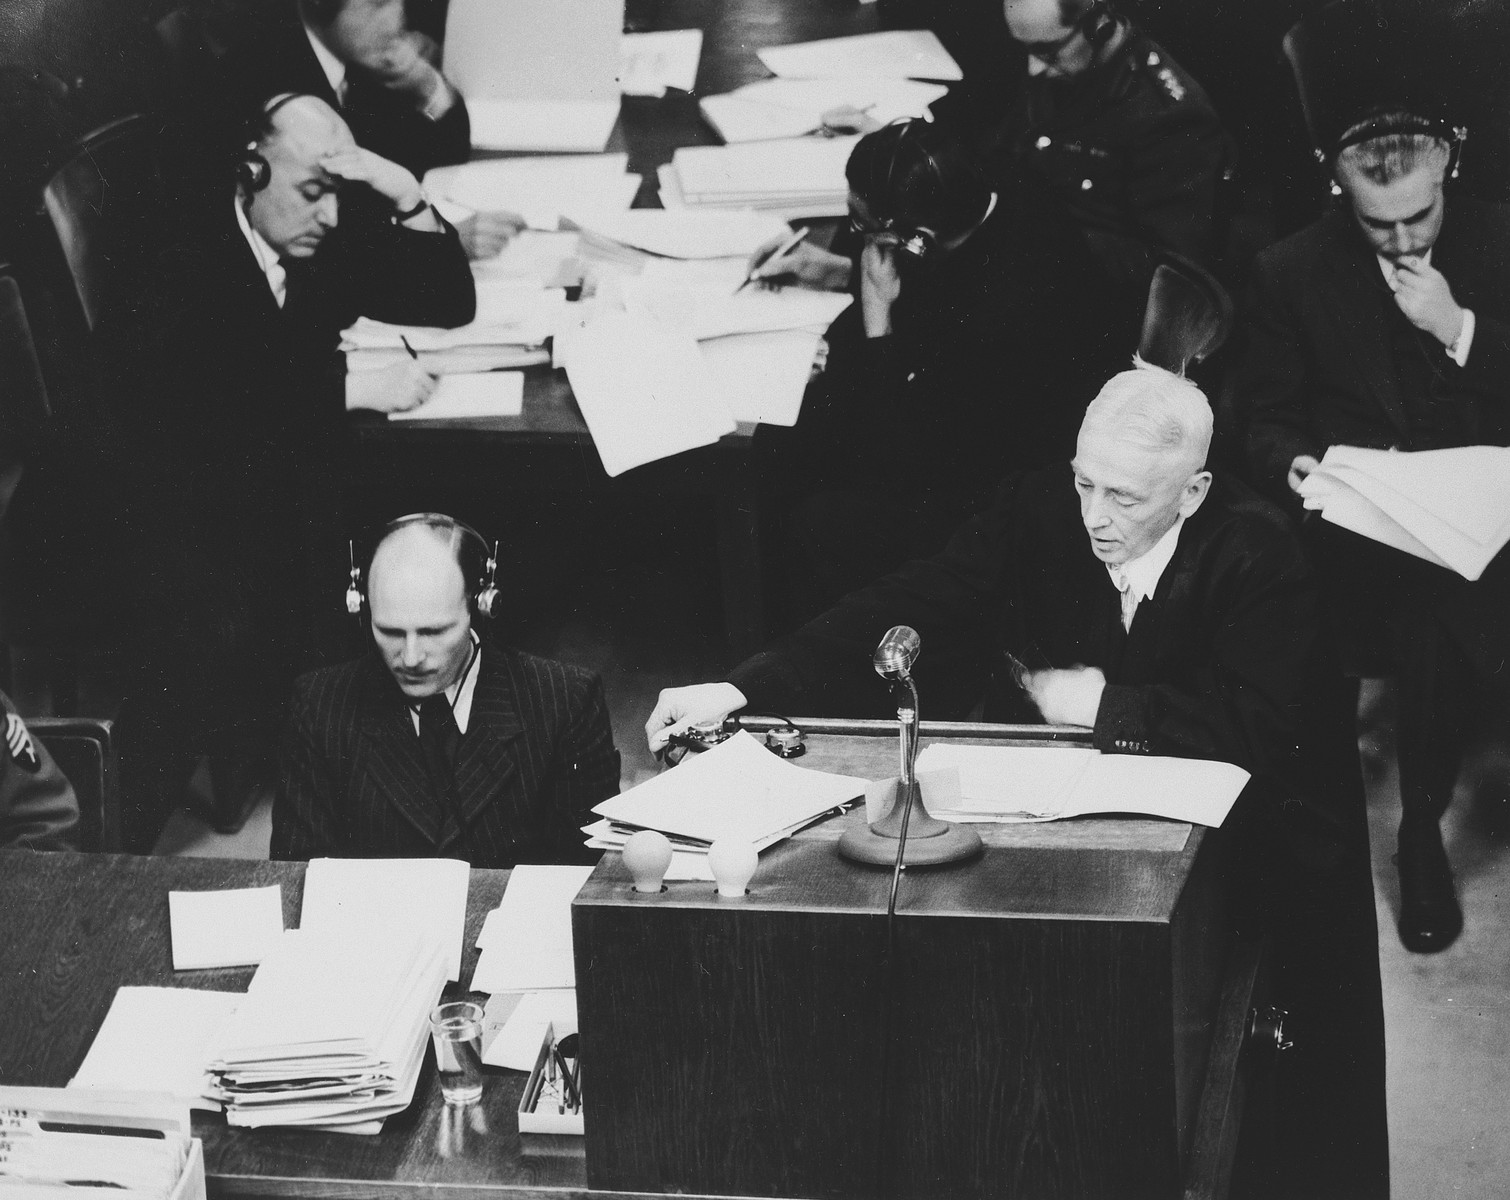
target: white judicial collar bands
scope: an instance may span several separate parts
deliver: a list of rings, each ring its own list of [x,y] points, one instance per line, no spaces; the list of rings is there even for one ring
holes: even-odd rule
[[[286,298],[286,272],[277,253],[251,225],[238,195],[234,206],[238,225],[249,246],[279,308],[283,308]]]
[[[1176,549],[1179,534],[1186,518],[1182,513],[1176,519],[1173,525],[1153,547],[1138,558],[1121,565],[1105,564],[1114,586],[1121,592],[1122,620],[1124,631],[1129,631],[1138,603],[1152,596]]]

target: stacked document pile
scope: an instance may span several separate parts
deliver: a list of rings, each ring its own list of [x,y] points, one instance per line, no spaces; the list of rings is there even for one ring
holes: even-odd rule
[[[12,1200],[46,1200],[51,1197],[78,1196],[85,1187],[116,1200],[203,1200],[205,1193],[202,1144],[190,1136],[189,1110],[171,1099],[142,1093],[76,1092],[65,1089],[0,1087],[0,1195]]]
[[[1014,822],[1047,821],[1099,813],[1129,813],[1161,817],[1218,828],[1250,777],[1246,770],[1226,762],[1153,756],[1105,755],[1096,750],[1050,747],[932,745],[925,748],[917,757],[916,772],[928,810],[941,819],[962,822]]]
[[[729,93],[706,97],[699,102],[704,117],[727,143],[801,137],[822,132],[826,114],[849,109],[881,125],[903,118],[931,118],[930,106],[948,92],[945,85],[906,79],[795,79],[779,78],[754,82]]]
[[[602,819],[584,828],[590,848],[621,849],[629,836],[641,829],[657,830],[670,838],[675,852],[704,857],[713,842],[724,838],[747,842],[762,850],[831,812],[845,807],[865,795],[866,780],[807,769],[776,756],[743,730],[713,748],[688,757],[679,765],[593,808]],[[668,878],[677,878],[675,861]]]
[[[244,998],[222,1032],[218,1056],[210,1065],[231,1126],[298,1126],[336,1132],[378,1133],[384,1119],[410,1104],[429,1040],[428,1017],[447,980],[447,951],[442,939],[406,930],[359,933],[351,929],[316,932],[302,929],[286,931],[279,945],[264,958]]]
[[[1472,446],[1417,452],[1401,452],[1332,445],[1318,468],[1303,481],[1300,490],[1307,508],[1321,511],[1323,518],[1359,534],[1452,570],[1471,581],[1477,579],[1510,538],[1510,447]]]
[[[659,168],[660,197],[665,208],[754,208],[777,213],[787,219],[808,216],[840,216],[847,212],[848,189],[844,169],[857,137],[789,138],[724,146],[683,147],[675,151],[672,162]]]
[[[758,57],[775,75],[792,78],[894,78],[958,81],[963,78],[961,68],[930,30],[893,30],[764,48],[756,52]]]

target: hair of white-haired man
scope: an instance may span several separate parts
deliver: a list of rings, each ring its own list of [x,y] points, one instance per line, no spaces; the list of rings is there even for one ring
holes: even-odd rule
[[[1154,365],[1135,355],[1133,368],[1113,376],[1089,404],[1081,428],[1115,433],[1121,440],[1169,455],[1192,472],[1205,467],[1213,432],[1213,413],[1206,394],[1186,377]]]

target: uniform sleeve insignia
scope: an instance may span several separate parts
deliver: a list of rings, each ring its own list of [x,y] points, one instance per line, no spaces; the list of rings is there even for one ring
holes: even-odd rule
[[[35,775],[40,769],[41,764],[30,734],[24,722],[16,714],[7,712],[6,717],[5,735],[6,747],[12,759],[24,770]]]
[[[1157,74],[1166,91],[1173,100],[1178,102],[1184,98],[1186,91],[1184,86],[1167,66],[1160,69]]]

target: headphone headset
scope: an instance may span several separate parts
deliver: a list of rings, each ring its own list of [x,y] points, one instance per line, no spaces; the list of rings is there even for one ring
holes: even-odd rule
[[[1095,0],[1081,16],[1076,23],[1092,47],[1099,47],[1107,43],[1116,31],[1117,21],[1108,0]]]
[[[409,526],[421,526],[461,537],[461,545],[457,549],[457,561],[465,578],[468,574],[465,548],[469,543],[477,554],[476,563],[480,565],[467,585],[471,611],[478,619],[491,620],[497,613],[501,596],[496,585],[498,542],[489,543],[473,526],[446,515],[429,511],[401,516],[385,525],[373,541],[371,551],[364,555],[368,572],[376,551],[391,534]],[[349,542],[349,580],[345,595],[346,610],[350,615],[359,616],[364,606],[365,596],[364,568],[357,564],[353,540]]]
[[[919,119],[903,117],[890,122],[886,128],[897,128],[899,132],[892,142],[889,153],[884,160],[884,177],[877,178],[883,163],[879,159],[873,162],[871,170],[872,187],[868,191],[869,196],[894,200],[892,189],[904,148],[909,142],[914,143],[938,192],[945,190],[942,169],[921,136],[921,127],[929,124]],[[921,226],[899,226],[896,216],[882,217],[877,214],[877,231],[889,232],[898,238],[897,247],[918,259],[925,259],[938,249],[938,237],[934,230]]]
[[[1335,175],[1336,162],[1341,153],[1351,146],[1384,137],[1401,134],[1426,136],[1447,145],[1449,155],[1447,169],[1448,178],[1459,178],[1461,153],[1468,136],[1467,126],[1453,125],[1443,119],[1422,117],[1407,113],[1391,119],[1365,119],[1353,127],[1352,132],[1338,139],[1329,152],[1319,147],[1313,151],[1316,159],[1326,173],[1330,192],[1333,197],[1341,196],[1342,188]]]
[[[266,188],[271,181],[271,166],[258,147],[270,131],[273,118],[280,109],[303,94],[295,92],[285,92],[272,96],[262,104],[246,130],[246,139],[235,168],[238,185],[248,197]]]

